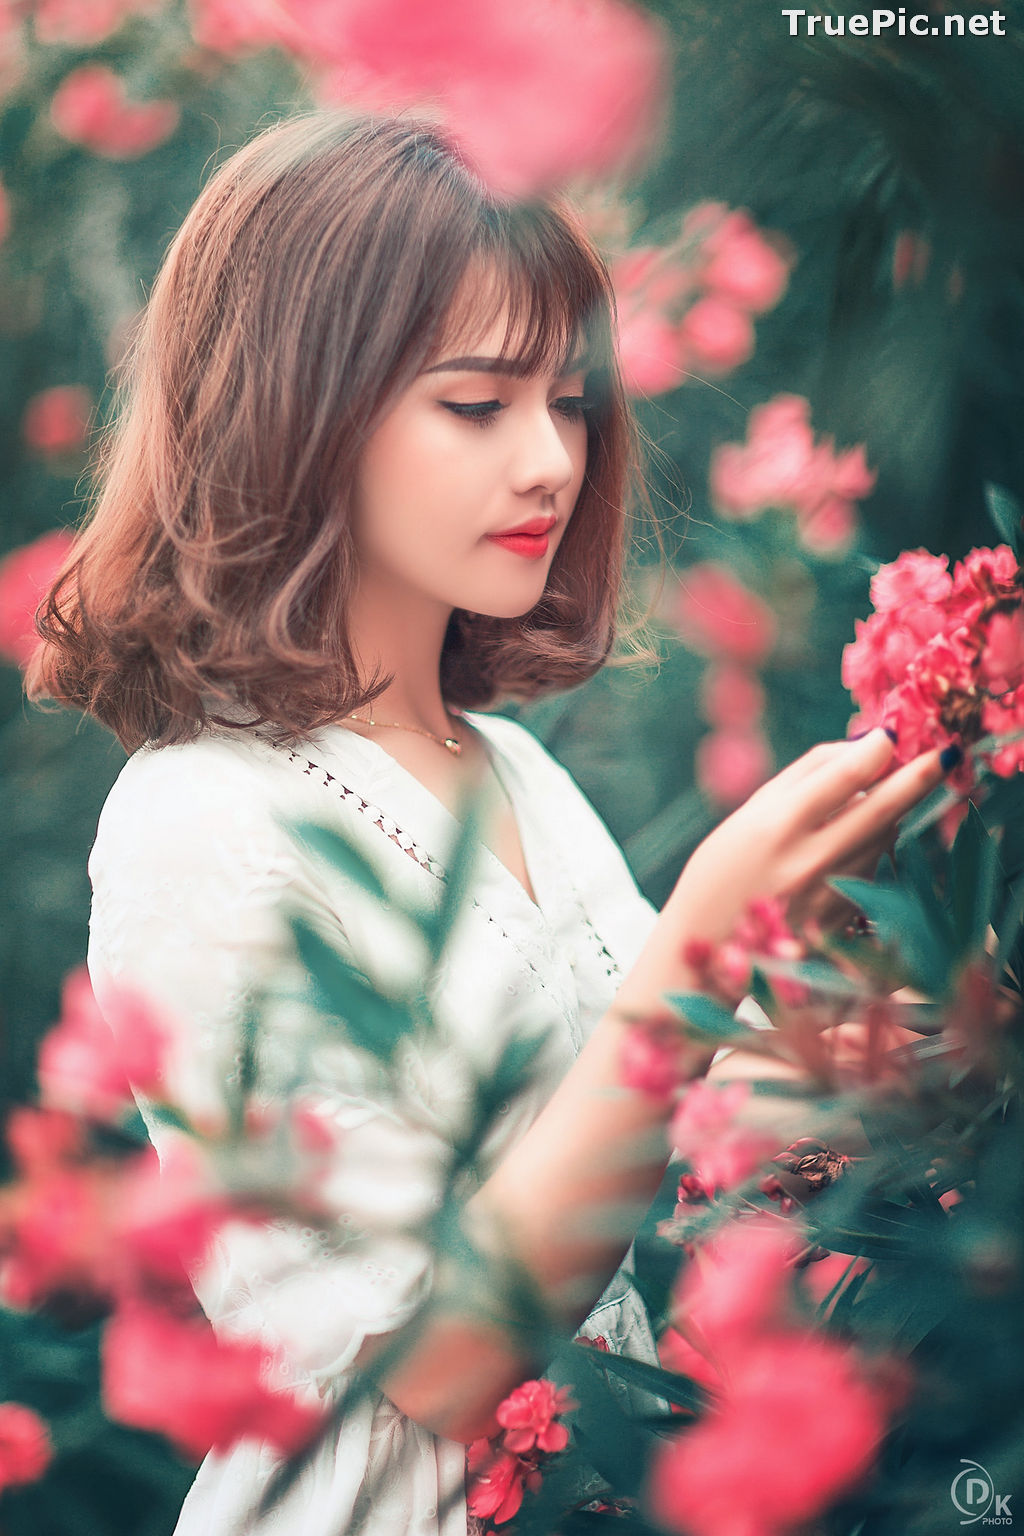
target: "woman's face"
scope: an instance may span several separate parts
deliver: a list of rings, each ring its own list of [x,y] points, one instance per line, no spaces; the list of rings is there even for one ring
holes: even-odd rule
[[[521,616],[540,600],[552,560],[582,488],[587,458],[585,374],[570,361],[567,372],[516,378],[501,355],[508,317],[502,313],[491,327],[467,338],[465,330],[415,380],[369,438],[362,456],[353,509],[353,532],[361,570],[362,594],[383,602],[433,601],[447,613],[456,608],[497,617]],[[517,538],[495,538],[522,528],[529,530]]]

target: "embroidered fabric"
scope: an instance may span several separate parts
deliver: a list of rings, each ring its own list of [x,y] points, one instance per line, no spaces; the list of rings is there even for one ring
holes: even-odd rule
[[[416,975],[423,962],[399,909],[401,902],[439,903],[457,823],[445,807],[379,746],[338,725],[316,734],[299,752],[279,747],[254,730],[214,732],[184,746],[141,750],[128,762],[104,807],[90,864],[94,894],[88,962],[100,1005],[120,981],[144,988],[175,1022],[167,1091],[187,1112],[213,1119],[223,1111],[223,1084],[238,1072],[237,1022],[249,999],[266,989],[260,1068],[268,1093],[301,1090],[335,1135],[339,1152],[331,1177],[340,1220],[330,1235],[274,1223],[230,1227],[195,1284],[202,1303],[219,1330],[262,1339],[278,1352],[286,1375],[312,1393],[337,1394],[365,1337],[393,1330],[411,1315],[432,1283],[431,1259],[414,1240],[387,1228],[435,1197],[445,1153],[465,1117],[470,1079],[494,1063],[507,1040],[540,1035],[539,1078],[501,1108],[482,1150],[485,1174],[529,1126],[606,1008],[656,920],[607,829],[569,776],[525,728],[509,720],[472,713],[517,821],[536,901],[484,845],[430,998],[439,1027],[435,1043],[405,1042],[397,1056],[401,1093],[389,1099],[343,1039],[308,1050],[308,1014],[282,908],[297,909],[373,981],[386,985]],[[273,1514],[258,1522],[253,1513],[276,1461],[267,1448],[248,1444],[204,1462],[181,1515],[176,1536],[335,1536],[366,1503],[365,1536],[465,1536],[464,1447],[431,1435],[379,1395],[361,1400]],[[283,824],[306,820],[343,830],[377,870],[394,903],[383,909],[356,882],[328,869]],[[653,1344],[640,1301],[620,1272],[581,1331],[604,1336],[614,1350],[653,1359]],[[170,1134],[150,1124],[159,1151]]]

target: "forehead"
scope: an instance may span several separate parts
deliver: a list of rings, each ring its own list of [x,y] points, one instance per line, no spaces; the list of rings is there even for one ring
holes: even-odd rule
[[[468,357],[499,358],[507,362],[507,372],[524,377],[545,372],[556,374],[584,365],[586,338],[582,317],[573,313],[567,297],[552,286],[525,274],[509,274],[478,265],[470,269],[460,284],[426,366],[449,358]]]

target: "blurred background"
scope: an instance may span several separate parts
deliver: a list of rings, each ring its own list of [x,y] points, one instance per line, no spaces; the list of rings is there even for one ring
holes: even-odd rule
[[[0,1090],[11,1101],[27,1092],[38,1033],[58,1015],[60,980],[86,953],[87,858],[102,800],[124,759],[116,741],[90,721],[25,705],[20,684],[31,608],[89,500],[89,443],[112,409],[111,379],[168,242],[213,166],[261,126],[318,102],[455,101],[455,80],[470,134],[484,109],[506,114],[532,167],[519,189],[567,180],[616,275],[624,362],[647,440],[651,507],[640,519],[631,581],[639,602],[652,602],[660,665],[607,670],[578,691],[502,711],[522,718],[572,771],[617,835],[646,894],[661,903],[692,845],[755,785],[817,739],[845,734],[852,709],[841,682],[841,653],[867,608],[873,566],[918,545],[954,557],[994,538],[984,507],[987,482],[1024,494],[1024,212],[1024,38],[1019,0],[994,11],[964,4],[947,29],[945,0],[919,0],[927,35],[837,35],[852,6],[819,6],[834,28],[809,36],[764,0],[659,0],[642,10],[593,4],[516,3],[515,24],[532,40],[513,79],[491,45],[513,12],[507,5],[414,0],[0,0],[0,472],[4,486],[0,578],[0,868]],[[582,148],[550,164],[560,81]],[[589,26],[594,68],[573,96],[569,64]],[[607,137],[619,120],[633,152],[626,172],[612,169]],[[670,568],[661,584],[655,522]]]

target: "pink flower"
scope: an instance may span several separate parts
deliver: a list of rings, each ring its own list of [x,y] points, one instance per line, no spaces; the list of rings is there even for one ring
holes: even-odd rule
[[[665,84],[662,35],[648,14],[613,0],[527,0],[513,7],[500,0],[477,0],[470,17],[464,0],[351,0],[342,8],[320,4],[301,7],[293,0],[287,9],[297,15],[301,8],[310,22],[303,47],[310,59],[322,65],[323,93],[351,104],[380,109],[427,102],[439,109],[450,133],[476,171],[501,194],[524,197],[579,175],[597,176],[646,150],[658,122]]]
[[[57,386],[37,394],[30,399],[22,419],[22,434],[27,445],[42,456],[52,457],[77,452],[85,445],[93,409],[92,397],[87,389],[81,386]]]
[[[712,1363],[694,1347],[688,1339],[675,1328],[669,1327],[662,1334],[658,1341],[659,1362],[665,1369],[684,1376],[711,1391],[719,1391],[722,1380],[721,1375]]]
[[[695,1536],[778,1536],[804,1526],[860,1482],[870,1470],[887,1426],[891,1394],[864,1379],[858,1359],[844,1346],[824,1338],[790,1332],[748,1342],[744,1353],[732,1361],[727,1389],[716,1409],[656,1455],[648,1490],[652,1511],[665,1528]]]
[[[618,353],[625,387],[630,394],[651,396],[678,388],[687,376],[684,353],[677,328],[653,309],[637,309],[623,315],[619,322]]]
[[[1024,677],[1024,609],[1016,607],[1007,612],[1001,611],[994,612],[988,622],[984,647],[979,658],[979,678],[993,691],[1002,692],[1019,687]]]
[[[679,327],[679,337],[685,355],[708,372],[717,375],[729,372],[749,360],[753,355],[755,343],[754,329],[748,311],[730,301],[715,294],[705,294],[688,310]]]
[[[568,1443],[568,1431],[564,1425],[554,1421],[570,1406],[567,1388],[557,1388],[546,1378],[526,1381],[502,1401],[495,1414],[504,1431],[503,1444],[507,1451],[520,1456],[535,1449],[548,1453],[562,1451]]]
[[[806,547],[825,553],[834,553],[851,541],[856,524],[852,503],[866,496],[874,486],[875,474],[868,468],[863,447],[859,446],[836,453],[830,438],[816,441],[810,423],[810,404],[802,397],[783,394],[751,411],[746,443],[721,445],[712,456],[709,479],[712,497],[723,514],[736,518],[753,518],[769,507],[791,510],[797,516],[799,536]]]
[[[0,1492],[8,1488],[33,1483],[43,1476],[53,1457],[53,1449],[46,1423],[34,1410],[20,1403],[7,1401],[0,1404]]]
[[[953,579],[948,570],[948,557],[934,556],[922,548],[911,551],[904,551],[895,561],[881,567],[872,578],[870,588],[871,600],[877,612],[901,611],[908,603],[931,605],[943,604],[953,592]]]
[[[683,1274],[674,1296],[673,1323],[719,1367],[731,1370],[751,1342],[767,1331],[774,1331],[787,1316],[789,1285],[793,1261],[800,1246],[800,1235],[788,1221],[766,1214],[733,1221],[718,1230],[711,1242],[702,1246]]]
[[[701,653],[756,666],[767,657],[776,642],[777,624],[771,609],[724,566],[713,561],[693,564],[683,573],[673,615],[676,626],[683,639]]]
[[[70,973],[63,987],[61,1020],[44,1038],[37,1063],[42,1102],[101,1119],[116,1118],[132,1101],[132,1084],[143,1092],[155,1092],[161,1085],[170,1036],[168,1028],[141,997],[124,989],[110,1000],[106,1017],[96,1003],[85,966]]]
[[[212,1448],[223,1452],[244,1437],[267,1441],[287,1456],[296,1453],[311,1438],[321,1418],[320,1412],[300,1403],[292,1394],[271,1390],[264,1382],[271,1360],[256,1342],[218,1339],[205,1317],[179,1317],[134,1301],[121,1306],[105,1327],[101,1351],[103,1410],[115,1421],[166,1436],[184,1457],[198,1461]]]
[[[702,251],[703,261],[699,274],[702,282],[719,296],[753,312],[760,313],[775,306],[785,291],[790,263],[782,253],[764,237],[744,210],[736,210],[727,213],[705,237]]]
[[[527,1465],[509,1452],[495,1449],[488,1439],[475,1440],[469,1447],[467,1459],[467,1511],[478,1519],[494,1520],[496,1524],[502,1524],[513,1518],[521,1506],[524,1486],[528,1473]]]
[[[623,1035],[620,1056],[620,1075],[623,1086],[657,1100],[667,1100],[688,1076],[688,1060],[687,1043],[678,1026],[670,1022],[645,1022],[630,1024]]]
[[[234,54],[279,44],[301,52],[307,40],[308,25],[304,28],[301,14],[304,8],[301,4],[286,5],[282,0],[190,0],[191,25],[196,41],[203,47],[223,53]]]
[[[0,563],[0,656],[24,667],[40,642],[33,624],[36,610],[71,552],[73,540],[69,533],[62,530],[46,534],[6,556]]]
[[[825,557],[835,557],[848,551],[854,541],[857,531],[857,518],[851,503],[832,496],[806,519],[798,523],[798,536],[802,544],[813,553]]]
[[[726,730],[715,731],[703,736],[697,747],[695,757],[695,774],[697,785],[712,802],[728,809],[740,804],[770,776],[773,764],[772,754],[766,738],[758,729],[736,731]]]
[[[114,33],[131,14],[152,14],[161,7],[163,0],[36,0],[33,15],[35,33],[40,42],[80,48],[92,47]]]
[[[178,106],[170,100],[136,104],[126,101],[123,81],[111,70],[102,64],[87,64],[73,70],[60,85],[51,102],[51,120],[64,139],[111,159],[132,159],[147,153],[170,137],[177,127],[180,115]]]
[[[713,726],[726,731],[747,731],[756,726],[763,716],[765,705],[764,689],[754,673],[735,663],[725,661],[712,664],[706,668],[701,681],[701,705],[704,716]]]
[[[735,1124],[736,1117],[750,1098],[750,1085],[739,1081],[720,1089],[703,1079],[688,1085],[671,1122],[670,1139],[676,1150],[691,1166],[704,1191],[709,1197],[719,1190],[730,1190],[749,1178],[776,1149],[777,1139]]]

